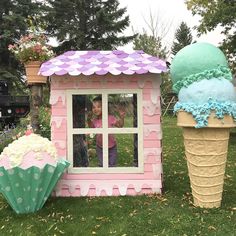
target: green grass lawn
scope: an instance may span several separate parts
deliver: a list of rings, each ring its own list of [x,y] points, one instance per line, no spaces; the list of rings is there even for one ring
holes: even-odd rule
[[[126,236],[145,235],[174,235],[214,235],[225,236],[236,235],[236,136],[236,131],[232,130],[230,141],[228,158],[222,205],[220,209],[204,209],[196,208],[192,205],[192,201],[186,163],[184,159],[184,150],[181,129],[176,126],[176,119],[172,117],[164,117],[163,122],[163,144],[164,178],[164,192],[162,196],[155,195],[151,196],[125,197],[101,197],[91,198],[87,197],[73,198],[57,198],[51,197],[40,211],[34,214],[20,215],[15,214],[6,202],[5,199],[0,197],[0,235],[62,235],[79,235],[83,236],[92,235],[100,235],[104,236],[109,235]]]

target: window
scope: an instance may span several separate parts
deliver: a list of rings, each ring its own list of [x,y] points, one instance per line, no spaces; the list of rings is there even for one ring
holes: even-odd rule
[[[141,90],[122,90],[122,94],[119,90],[101,90],[97,91],[91,89],[89,90],[70,90],[67,92],[68,124],[68,159],[73,163],[69,170],[72,173],[84,173],[88,172],[101,173],[119,173],[123,172],[130,173],[138,173],[143,172],[143,167],[142,142],[143,138],[142,125],[142,108],[141,104],[142,98]]]

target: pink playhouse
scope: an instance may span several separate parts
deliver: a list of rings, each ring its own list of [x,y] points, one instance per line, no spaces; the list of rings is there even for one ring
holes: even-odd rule
[[[136,51],[128,52],[116,50],[114,51],[69,51],[46,62],[40,67],[40,75],[50,76],[51,84],[51,93],[50,102],[52,110],[51,117],[51,138],[57,149],[59,157],[68,160],[71,164],[67,171],[58,183],[55,190],[56,196],[101,196],[124,195],[133,195],[153,193],[162,193],[162,148],[161,144],[162,134],[160,120],[161,113],[160,104],[160,74],[166,71],[166,63],[160,59],[146,54],[142,51]]]

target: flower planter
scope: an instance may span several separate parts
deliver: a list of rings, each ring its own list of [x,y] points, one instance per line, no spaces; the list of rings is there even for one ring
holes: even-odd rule
[[[32,84],[43,83],[45,84],[47,80],[47,77],[39,75],[38,74],[41,63],[40,61],[31,61],[33,62],[29,62],[24,65],[25,67],[26,74],[27,78],[27,82],[30,86]]]

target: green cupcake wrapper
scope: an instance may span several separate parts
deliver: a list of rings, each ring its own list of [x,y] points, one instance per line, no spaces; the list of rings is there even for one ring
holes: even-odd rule
[[[60,178],[64,171],[70,164],[70,163],[64,160],[60,160],[55,167],[47,163],[43,169],[36,167],[31,167],[25,170],[17,167],[7,170],[3,167],[0,167],[0,190],[13,210],[18,214],[27,213],[32,213],[37,211],[42,208]]]

